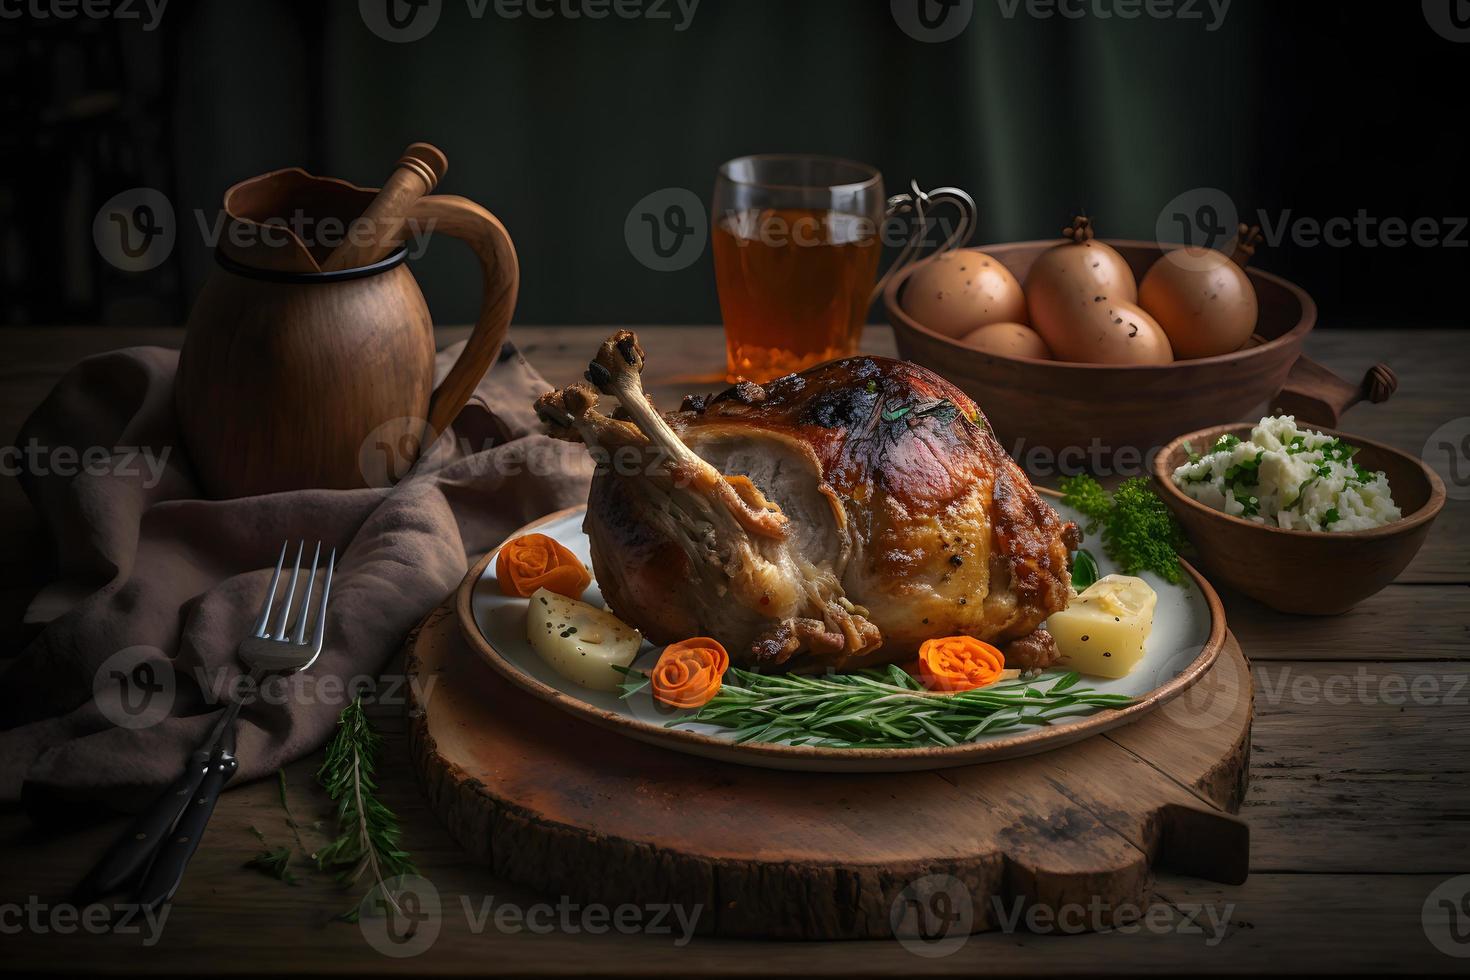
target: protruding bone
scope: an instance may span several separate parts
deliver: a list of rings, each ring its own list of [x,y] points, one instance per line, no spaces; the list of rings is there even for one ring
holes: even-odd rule
[[[599,400],[597,392],[589,386],[580,383],[541,395],[534,404],[538,416],[548,424],[550,434],[557,438],[608,448],[630,445],[642,447],[649,445],[646,438],[632,423],[611,419],[596,410]]]
[[[675,475],[700,490],[706,490],[735,517],[748,532],[770,538],[784,538],[787,521],[776,507],[763,499],[752,501],[737,491],[723,475],[684,444],[649,400],[641,385],[644,354],[635,333],[620,329],[602,344],[586,373],[586,378],[602,392],[617,397],[637,428],[655,445],[666,452]]]

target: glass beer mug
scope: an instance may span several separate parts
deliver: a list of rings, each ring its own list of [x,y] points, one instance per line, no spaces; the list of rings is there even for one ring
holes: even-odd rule
[[[913,260],[925,243],[934,205],[949,203],[958,208],[958,220],[935,254],[967,241],[974,222],[974,203],[967,193],[951,186],[924,193],[914,183],[910,192],[885,199],[882,175],[872,166],[836,158],[804,155],[770,154],[737,158],[720,166],[715,187],[712,221],[713,257],[726,338],[728,380],[746,379],[761,382],[856,352],[869,306],[887,279]],[[876,281],[887,218],[912,212],[914,229],[881,283]]]

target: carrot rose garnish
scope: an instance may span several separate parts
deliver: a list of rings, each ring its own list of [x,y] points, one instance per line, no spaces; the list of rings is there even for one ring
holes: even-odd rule
[[[729,654],[718,641],[707,637],[696,637],[667,646],[660,656],[651,674],[651,692],[655,700],[675,708],[698,708],[710,701],[720,690],[723,676],[729,665]]]
[[[1001,678],[1004,667],[1004,657],[1000,650],[994,646],[969,636],[961,635],[928,640],[921,645],[918,658],[919,678],[929,690],[953,692],[965,691],[989,685]]]
[[[500,549],[496,562],[496,578],[502,592],[508,596],[530,597],[539,587],[577,600],[592,581],[586,568],[571,551],[546,535],[534,533],[513,539]]]

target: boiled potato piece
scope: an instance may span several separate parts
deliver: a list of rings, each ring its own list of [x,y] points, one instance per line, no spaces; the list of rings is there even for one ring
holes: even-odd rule
[[[1048,617],[1046,627],[1055,639],[1066,667],[1087,674],[1109,678],[1120,678],[1128,674],[1143,656],[1145,642],[1151,631],[1158,596],[1147,583],[1137,577],[1109,574],[1091,585],[1072,601],[1066,609]]]
[[[613,666],[628,667],[636,656],[642,642],[641,634],[608,612],[586,603],[540,588],[529,599],[526,635],[536,653],[558,673],[575,684],[594,690],[612,692],[617,690],[624,677]]]

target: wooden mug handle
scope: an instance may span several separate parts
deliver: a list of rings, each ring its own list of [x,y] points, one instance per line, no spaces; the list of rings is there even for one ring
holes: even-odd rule
[[[1375,403],[1386,401],[1398,389],[1397,375],[1384,363],[1375,364],[1357,385],[1342,379],[1329,369],[1302,354],[1293,365],[1281,390],[1272,402],[1272,408],[1295,416],[1299,421],[1333,428],[1337,426],[1342,415],[1352,406],[1365,399]]]
[[[480,262],[483,281],[482,302],[477,322],[460,356],[430,398],[427,429],[423,443],[426,448],[451,424],[497,357],[508,331],[518,295],[519,273],[517,256],[511,239],[501,222],[491,213],[466,198],[453,195],[429,195],[418,200],[409,215],[418,226],[431,233],[442,232],[467,242]]]

